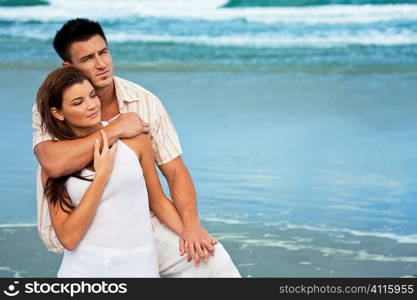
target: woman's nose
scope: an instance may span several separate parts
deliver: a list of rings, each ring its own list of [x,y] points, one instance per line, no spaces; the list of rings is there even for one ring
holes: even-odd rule
[[[96,100],[95,102],[94,99],[89,99],[88,104],[88,110],[91,110],[96,108],[97,106]]]

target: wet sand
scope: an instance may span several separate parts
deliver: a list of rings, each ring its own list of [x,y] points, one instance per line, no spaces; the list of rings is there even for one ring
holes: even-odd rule
[[[310,278],[331,277],[403,277],[417,276],[417,259],[414,255],[415,244],[399,244],[394,240],[372,237],[354,237],[347,234],[343,237],[332,236],[324,232],[314,231],[298,228],[286,229],[270,226],[251,224],[227,224],[220,222],[204,222],[204,226],[217,238],[219,239],[228,251],[243,277],[306,277]],[[34,226],[25,227],[0,227],[0,277],[55,277],[61,261],[61,255],[47,251],[43,245]]]

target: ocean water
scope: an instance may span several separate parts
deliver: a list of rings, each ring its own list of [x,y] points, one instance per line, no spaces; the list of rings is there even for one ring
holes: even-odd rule
[[[106,33],[118,74],[141,84],[159,96],[168,110],[180,135],[186,161],[197,187],[200,215],[205,226],[231,248],[243,276],[409,276],[417,274],[417,220],[416,216],[417,176],[417,96],[417,1],[314,0],[170,1],[77,1],[3,0],[0,4],[0,98],[1,107],[0,130],[3,139],[0,149],[0,225],[4,228],[13,224],[35,224],[36,210],[34,177],[36,162],[31,149],[31,109],[37,89],[48,72],[61,63],[51,47],[52,36],[68,18],[89,17],[100,21]],[[26,265],[7,266],[0,260],[0,268],[17,270],[17,274],[46,275],[22,272]],[[7,238],[0,238],[2,249]]]
[[[0,2],[0,51],[2,55],[0,65],[16,68],[21,65],[41,66],[58,63],[50,44],[54,34],[67,19],[77,17],[89,17],[100,21],[111,44],[111,48],[120,68],[148,70],[161,70],[270,71],[309,71],[318,72],[327,71],[378,72],[415,71],[417,59],[416,47],[417,33],[417,1],[337,1],[311,0],[287,1],[274,0],[266,1],[234,1],[214,0],[210,1],[164,0],[81,1],[37,0],[30,1],[7,0]]]

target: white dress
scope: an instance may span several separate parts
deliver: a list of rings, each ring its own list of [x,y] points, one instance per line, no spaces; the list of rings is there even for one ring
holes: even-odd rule
[[[151,223],[147,192],[142,169],[136,154],[124,142],[118,141],[113,169],[91,225],[75,250],[69,251],[65,249],[62,262],[57,277],[159,277],[157,254]],[[74,206],[78,205],[91,182],[72,177],[67,180],[67,190]],[[84,177],[94,178],[94,172],[86,169],[81,172]]]

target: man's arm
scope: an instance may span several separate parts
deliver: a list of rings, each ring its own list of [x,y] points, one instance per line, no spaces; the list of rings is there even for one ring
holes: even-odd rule
[[[188,262],[193,258],[197,267],[202,257],[207,263],[209,255],[214,255],[214,246],[218,242],[208,234],[207,230],[202,227],[198,216],[196,200],[196,192],[190,175],[181,157],[182,151],[177,132],[167,112],[159,99],[151,95],[153,99],[152,104],[155,110],[155,126],[151,132],[154,156],[154,160],[159,167],[167,181],[170,191],[171,197],[182,219],[184,229],[183,233],[180,237],[180,255],[187,253]]]
[[[160,166],[160,169],[165,177],[169,186],[170,191],[175,201],[175,205],[180,212],[181,216],[187,225],[188,226],[200,225],[197,209],[196,198],[196,192],[190,175],[180,155],[178,157],[167,163]]]
[[[178,157],[167,163],[160,165],[159,167],[166,179],[169,187],[171,196],[177,209],[181,216],[184,226],[184,230],[181,238],[185,240],[185,247],[189,249],[182,249],[181,254],[185,252],[192,254],[187,259],[195,258],[195,266],[199,265],[200,258],[203,258],[207,263],[209,251],[213,256],[214,252],[213,244],[217,243],[201,225],[198,215],[196,199],[196,194],[193,181],[180,155]]]
[[[83,168],[91,162],[93,158],[95,139],[102,139],[100,132],[98,131],[88,136],[74,140],[62,141],[45,141],[36,145],[34,151],[37,158],[40,164],[49,178],[55,178],[70,174]],[[114,121],[104,128],[104,130],[109,138],[109,143],[112,144],[119,138],[127,138],[135,136],[142,133],[147,133],[149,129],[148,125],[141,120],[136,113],[127,113],[120,116]]]

